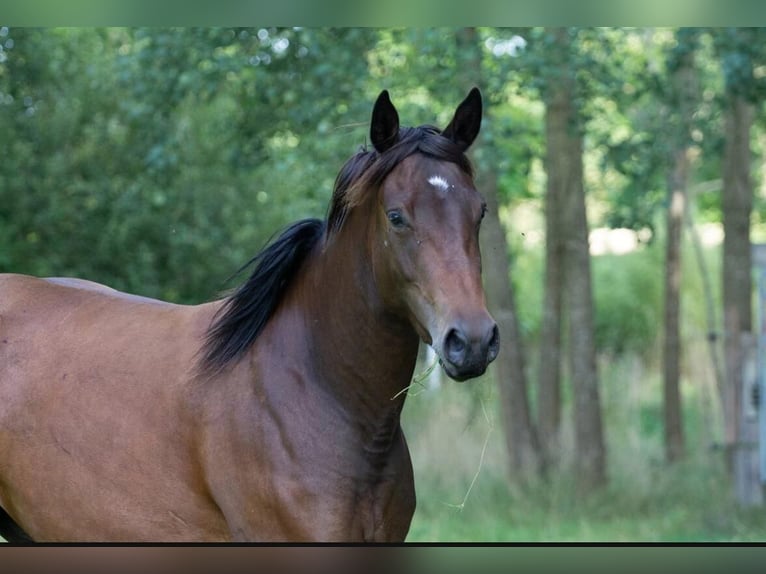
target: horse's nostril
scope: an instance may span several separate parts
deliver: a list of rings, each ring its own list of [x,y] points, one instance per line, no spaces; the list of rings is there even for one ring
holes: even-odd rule
[[[454,328],[450,330],[445,338],[444,346],[447,357],[453,364],[458,364],[462,363],[465,357],[467,349],[467,342],[464,335]]]
[[[497,324],[493,328],[491,337],[489,341],[488,348],[488,354],[489,362],[493,361],[496,357],[499,351],[499,330]]]
[[[495,325],[492,330],[492,333],[491,338],[489,342],[489,347],[492,348],[497,347],[499,344],[499,330],[497,325]]]

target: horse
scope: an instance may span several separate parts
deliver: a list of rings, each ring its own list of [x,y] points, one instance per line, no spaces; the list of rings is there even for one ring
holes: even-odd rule
[[[370,141],[345,163],[337,176],[326,216],[293,222],[250,261],[251,275],[227,296],[197,305],[180,305],[125,293],[82,279],[0,274],[0,533],[11,542],[402,542],[407,535],[416,504],[412,465],[400,418],[421,340],[434,348],[447,375],[458,382],[480,376],[499,353],[499,329],[485,306],[478,236],[486,205],[473,182],[473,167],[465,152],[479,133],[482,115],[481,92],[473,87],[443,131],[432,125],[404,127],[386,89],[374,101],[369,131]]]

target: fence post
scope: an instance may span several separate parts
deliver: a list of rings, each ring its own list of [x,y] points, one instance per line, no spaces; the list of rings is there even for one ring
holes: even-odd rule
[[[735,484],[735,492],[737,500],[742,506],[761,506],[763,502],[763,495],[761,483],[759,453],[759,412],[758,405],[755,401],[758,397],[758,377],[756,365],[757,349],[755,338],[749,333],[742,333],[741,344],[743,365],[742,374],[742,385],[738,439],[735,446],[734,470]]]
[[[757,435],[759,458],[759,479],[762,493],[766,482],[766,244],[753,244],[751,248],[752,262],[756,272],[757,295],[756,300],[756,316],[757,326],[754,330],[757,337],[757,355],[756,359],[757,371],[754,406],[757,412]]]
[[[766,484],[766,263],[758,259],[757,268],[757,317],[758,325],[757,329],[758,347],[757,363],[758,367],[757,394],[757,404],[759,427],[760,477],[761,485]],[[765,246],[761,245],[753,248],[760,247],[761,252]]]

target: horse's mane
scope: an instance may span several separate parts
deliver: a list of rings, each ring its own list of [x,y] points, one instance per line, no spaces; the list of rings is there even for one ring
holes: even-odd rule
[[[248,350],[261,332],[277,307],[288,285],[307,256],[322,238],[339,231],[349,211],[362,202],[366,194],[377,188],[391,171],[404,159],[417,152],[436,159],[457,164],[467,174],[472,175],[472,166],[460,147],[442,135],[438,128],[427,125],[418,127],[400,127],[397,143],[382,153],[375,150],[363,148],[346,162],[337,176],[326,220],[312,219],[301,220],[289,226],[243,267],[240,272],[251,266],[255,267],[249,278],[226,299],[207,331],[202,352],[201,366],[203,372],[215,373],[235,362]]]

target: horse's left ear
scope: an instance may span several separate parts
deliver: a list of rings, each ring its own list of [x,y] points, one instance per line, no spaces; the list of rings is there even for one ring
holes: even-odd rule
[[[391,101],[387,90],[383,90],[378,97],[373,108],[370,131],[370,135],[371,141],[375,149],[380,153],[382,153],[392,146],[397,140],[399,132],[399,117],[397,112]]]
[[[443,130],[442,134],[454,142],[464,151],[468,149],[475,139],[479,132],[482,118],[482,100],[480,92],[478,88],[474,86],[462,103],[457,108],[453,118],[447,127]]]

